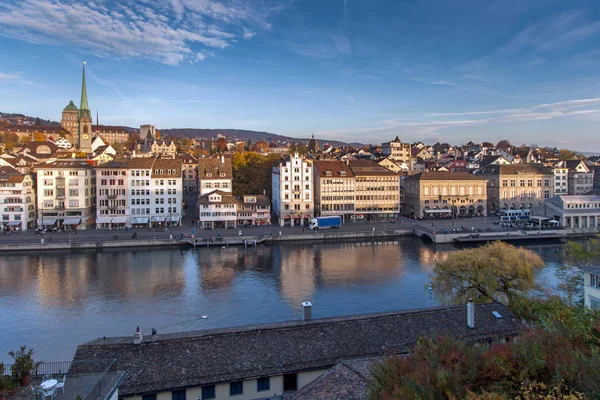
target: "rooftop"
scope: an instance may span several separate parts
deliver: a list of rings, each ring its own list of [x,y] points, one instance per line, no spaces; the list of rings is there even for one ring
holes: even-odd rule
[[[294,321],[261,325],[148,336],[138,345],[133,344],[133,328],[131,337],[100,338],[78,346],[74,361],[92,359],[117,359],[117,369],[129,372],[119,389],[121,397],[252,378],[306,370],[330,368],[343,359],[371,357],[404,353],[413,346],[419,337],[455,336],[469,342],[485,341],[499,337],[514,336],[520,332],[522,325],[508,308],[498,303],[475,305],[476,324],[474,329],[468,328],[466,305],[318,319],[307,321]],[[499,312],[503,318],[495,318],[493,311]]]
[[[227,157],[218,157],[214,158],[200,158],[198,161],[198,175],[199,179],[233,179],[231,158]],[[208,174],[212,174],[209,177]],[[221,176],[222,173],[225,176]]]
[[[543,166],[540,164],[511,164],[509,165],[489,165],[481,170],[480,174],[490,174],[494,175],[499,174],[536,174],[553,175],[553,171],[548,167]]]
[[[410,176],[405,179],[410,180],[462,180],[485,181],[485,178],[478,176],[472,174],[467,172],[423,172]]]
[[[353,177],[354,175],[349,166],[345,162],[341,161],[314,161],[315,168],[318,176],[321,177]],[[328,170],[332,174],[327,175]],[[341,172],[345,172],[345,175],[342,175]]]
[[[374,161],[368,160],[349,160],[349,166],[355,176],[395,176],[399,175],[391,171]]]

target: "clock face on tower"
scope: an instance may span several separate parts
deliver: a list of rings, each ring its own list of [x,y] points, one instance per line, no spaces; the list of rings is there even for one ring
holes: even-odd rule
[[[88,135],[86,134],[84,134],[82,135],[83,139],[88,139]]]

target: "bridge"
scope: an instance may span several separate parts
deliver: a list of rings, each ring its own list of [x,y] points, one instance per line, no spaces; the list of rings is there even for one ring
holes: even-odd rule
[[[492,231],[461,230],[457,232],[450,229],[437,229],[417,224],[414,228],[414,234],[422,238],[428,238],[435,244],[463,242],[481,242],[499,240],[506,241],[540,239],[558,239],[565,238],[572,233],[565,229],[541,230],[534,230],[530,231],[520,230],[502,231],[504,230]]]
[[[213,237],[193,237],[195,238],[186,237],[180,240],[180,243],[187,243],[193,246],[194,248],[198,246],[203,246],[207,247],[214,246],[228,247],[230,245],[242,245],[246,247],[255,246],[263,242],[272,236],[268,235],[264,235],[262,236],[237,236],[223,237],[219,236]]]

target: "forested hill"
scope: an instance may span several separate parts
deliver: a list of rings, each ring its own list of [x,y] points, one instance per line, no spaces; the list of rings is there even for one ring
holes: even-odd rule
[[[250,140],[254,142],[261,140],[269,142],[308,142],[309,138],[296,138],[267,132],[237,129],[208,129],[186,128],[176,129],[159,129],[163,136],[181,137],[198,138],[215,138],[218,133],[222,134],[229,140],[236,138],[245,141]],[[345,145],[348,143],[332,140],[325,140],[317,138],[320,144],[327,143],[335,147]]]

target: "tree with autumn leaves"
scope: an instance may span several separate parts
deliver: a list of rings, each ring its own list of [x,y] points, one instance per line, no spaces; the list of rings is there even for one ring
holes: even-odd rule
[[[436,264],[433,279],[434,294],[445,304],[465,304],[469,297],[478,302],[498,301],[510,307],[526,324],[527,328],[516,342],[488,345],[470,345],[451,338],[421,338],[407,357],[388,357],[373,367],[369,384],[370,399],[431,399],[506,400],[510,399],[531,400],[571,400],[600,398],[600,313],[586,308],[572,296],[562,296],[557,293],[543,293],[536,285],[536,277],[543,267],[542,259],[536,253],[500,242],[495,242],[481,247],[454,252]],[[569,245],[567,249],[566,268],[575,269],[590,262],[600,254],[600,242],[590,242],[585,246]]]

